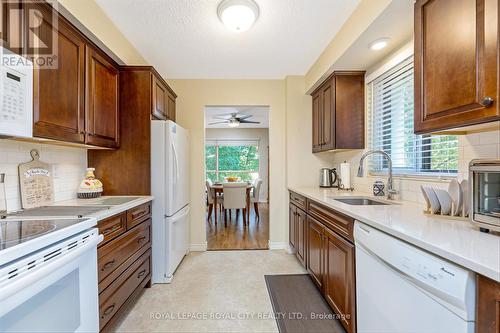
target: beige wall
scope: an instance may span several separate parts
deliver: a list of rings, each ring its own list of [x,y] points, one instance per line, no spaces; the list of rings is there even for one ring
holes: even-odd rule
[[[287,222],[286,167],[286,125],[285,81],[281,80],[172,80],[168,82],[179,96],[177,100],[177,120],[180,125],[190,130],[191,181],[191,241],[192,249],[202,249],[206,244],[205,223],[204,144],[205,131],[204,124],[204,107],[212,105],[266,105],[270,107],[270,125],[269,132],[270,154],[270,204],[272,208],[270,212],[270,238],[271,246],[279,246],[287,242]]]
[[[127,39],[94,0],[57,0],[66,9],[109,48],[114,53],[123,61],[128,65],[145,65],[147,63],[140,53]]]
[[[259,140],[259,178],[263,180],[261,187],[259,198],[259,201],[264,202],[268,202],[268,159],[269,137],[269,128],[207,128],[205,131],[205,138],[214,140],[218,139],[235,140],[251,140],[255,139]]]
[[[373,22],[392,1],[399,1],[397,0],[361,0],[358,6],[333,39],[309,70],[305,76],[305,91],[309,91],[315,87],[332,72],[330,70],[334,64],[342,55]]]

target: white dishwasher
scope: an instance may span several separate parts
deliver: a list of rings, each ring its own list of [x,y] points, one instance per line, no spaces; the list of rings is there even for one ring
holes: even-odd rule
[[[354,233],[356,249],[356,271],[357,333],[473,333],[475,313],[475,273],[444,260],[360,222],[356,220]]]

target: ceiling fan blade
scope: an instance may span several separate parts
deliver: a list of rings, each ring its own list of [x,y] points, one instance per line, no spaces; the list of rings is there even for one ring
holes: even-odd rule
[[[215,116],[212,118],[216,119],[227,120],[231,119],[231,117],[219,115],[220,116]]]
[[[240,120],[240,123],[247,123],[256,124],[260,124],[261,122],[250,121],[246,120]]]
[[[221,121],[219,122],[214,122],[207,124],[209,125],[224,124],[229,123],[226,121]]]
[[[240,120],[240,121],[243,120],[253,117],[253,115],[244,115],[236,118]]]

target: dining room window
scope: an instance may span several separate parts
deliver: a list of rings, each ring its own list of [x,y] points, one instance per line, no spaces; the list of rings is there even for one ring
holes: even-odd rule
[[[259,158],[259,140],[207,140],[205,146],[205,155],[206,179],[210,179],[213,182],[220,182],[224,181],[229,177],[235,177],[242,181],[252,181],[259,178],[260,163]]]

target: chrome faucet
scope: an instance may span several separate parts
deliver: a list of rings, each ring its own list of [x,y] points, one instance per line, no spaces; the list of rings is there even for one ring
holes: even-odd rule
[[[363,163],[365,158],[370,155],[373,154],[381,154],[387,159],[388,163],[388,167],[389,171],[388,172],[387,195],[387,199],[391,200],[394,199],[394,195],[395,195],[399,192],[393,188],[393,180],[392,163],[392,159],[389,154],[381,150],[372,150],[365,152],[361,157],[357,175],[359,177],[363,177],[364,175],[364,168]]]

